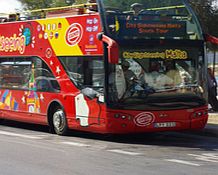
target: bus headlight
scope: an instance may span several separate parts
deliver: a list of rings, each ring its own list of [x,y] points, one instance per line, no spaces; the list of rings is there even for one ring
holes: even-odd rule
[[[116,113],[118,114],[114,114],[114,118],[119,119],[119,118],[124,120],[129,119],[127,120],[132,120],[132,116],[128,114],[122,114]]]
[[[201,117],[208,115],[208,110],[204,110],[200,111],[197,111],[192,114],[192,118],[196,118]]]

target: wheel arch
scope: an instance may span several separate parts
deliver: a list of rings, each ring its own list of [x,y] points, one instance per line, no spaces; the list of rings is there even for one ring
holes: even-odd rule
[[[53,125],[52,118],[54,116],[52,116],[57,107],[60,107],[64,112],[66,114],[64,107],[64,105],[58,100],[54,100],[48,105],[47,114],[47,121],[50,128],[51,133],[55,133]]]

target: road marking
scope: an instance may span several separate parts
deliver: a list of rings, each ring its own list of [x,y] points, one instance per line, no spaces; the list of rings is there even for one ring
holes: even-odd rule
[[[13,133],[5,131],[0,131],[0,134],[3,135],[11,136],[23,138],[32,139],[41,139],[42,137],[33,136],[29,135],[21,134]]]
[[[196,166],[200,166],[202,165],[198,164],[187,161],[175,159],[165,159],[166,161],[171,162],[183,164],[187,165]]]
[[[72,146],[85,147],[90,147],[91,145],[81,143],[75,142],[60,142],[63,144],[72,145]]]
[[[130,152],[116,149],[112,149],[114,150],[107,150],[107,151],[121,154],[131,155],[134,156],[141,155],[141,153],[134,152]]]
[[[189,154],[187,155],[195,157],[195,159],[209,162],[218,163],[218,154],[209,153],[205,153],[200,155],[194,154]]]

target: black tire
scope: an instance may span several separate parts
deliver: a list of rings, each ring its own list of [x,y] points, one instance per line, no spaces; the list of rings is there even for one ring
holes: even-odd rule
[[[59,107],[57,107],[54,111],[52,115],[51,121],[52,125],[52,129],[56,134],[61,135],[66,135],[68,131],[68,128],[67,121],[65,113],[63,109]]]
[[[0,124],[2,124],[5,120],[6,119],[0,119]]]

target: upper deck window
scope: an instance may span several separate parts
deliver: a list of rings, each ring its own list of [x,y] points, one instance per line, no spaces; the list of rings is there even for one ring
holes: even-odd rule
[[[125,39],[140,39],[144,38],[149,39],[182,39],[199,40],[203,39],[201,29],[197,20],[193,12],[189,6],[182,0],[170,0],[166,1],[160,0],[149,0],[145,1],[141,0],[130,1],[122,0],[118,1],[114,0],[102,0],[104,7],[104,11],[106,28],[105,29],[107,34],[114,38]]]

